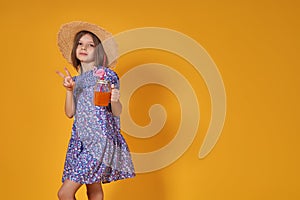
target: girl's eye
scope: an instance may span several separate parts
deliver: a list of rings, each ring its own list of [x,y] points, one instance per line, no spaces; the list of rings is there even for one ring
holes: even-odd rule
[[[96,45],[92,44],[89,44],[90,47],[94,47]]]
[[[80,42],[78,42],[78,46],[81,46],[83,44]]]

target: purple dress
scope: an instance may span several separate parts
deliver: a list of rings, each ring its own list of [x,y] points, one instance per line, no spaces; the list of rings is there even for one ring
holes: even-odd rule
[[[94,75],[94,71],[92,70],[81,74],[73,78],[76,84],[74,90],[75,113],[74,117],[74,121],[72,129],[72,133],[67,152],[62,180],[63,182],[67,179],[78,183],[85,184],[100,183],[98,182],[106,183],[122,179],[134,177],[135,175],[134,169],[129,149],[126,142],[120,132],[120,118],[112,115],[110,104],[107,106],[94,106],[94,89],[97,79]],[[104,79],[115,85],[115,88],[119,89],[119,78],[115,72],[108,68],[103,68],[105,71]]]

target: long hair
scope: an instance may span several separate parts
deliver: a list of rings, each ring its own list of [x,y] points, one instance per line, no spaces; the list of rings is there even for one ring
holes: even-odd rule
[[[85,35],[87,34],[91,35],[92,38],[95,45],[95,66],[102,66],[107,67],[107,56],[102,45],[100,40],[96,35],[91,32],[83,30],[77,33],[74,38],[73,46],[71,54],[71,58],[73,67],[78,71],[81,70],[81,64],[80,60],[78,60],[76,56],[76,52],[80,38]]]

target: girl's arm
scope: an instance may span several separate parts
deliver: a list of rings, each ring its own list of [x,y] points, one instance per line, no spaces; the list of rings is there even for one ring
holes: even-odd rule
[[[65,107],[65,113],[67,117],[72,118],[74,116],[75,110],[73,95],[73,90],[68,90],[68,88],[66,92]]]
[[[111,99],[111,104],[112,112],[114,116],[119,116],[121,114],[122,110],[122,105],[120,101],[119,100],[120,94],[119,90],[114,88],[114,84],[112,84]]]
[[[122,110],[122,105],[119,100],[117,101],[111,101],[111,106],[113,115],[115,116],[119,116],[121,114]]]
[[[56,71],[57,74],[63,78],[63,85],[66,89],[65,109],[65,113],[67,117],[71,118],[73,117],[75,113],[75,109],[73,95],[73,90],[75,86],[75,84],[74,80],[73,80],[71,75],[67,68],[65,68],[66,74],[67,74],[66,76],[62,73],[60,71]]]

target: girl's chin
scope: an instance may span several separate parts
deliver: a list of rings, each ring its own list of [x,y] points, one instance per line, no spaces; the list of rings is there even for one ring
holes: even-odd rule
[[[82,59],[79,58],[80,63],[81,62],[85,62],[86,64],[87,60],[82,58]]]

